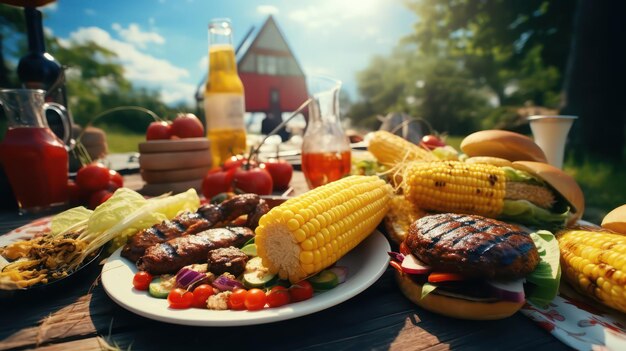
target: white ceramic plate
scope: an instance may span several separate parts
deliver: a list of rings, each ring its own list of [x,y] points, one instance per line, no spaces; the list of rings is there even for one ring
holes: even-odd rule
[[[183,310],[170,309],[166,300],[151,297],[145,292],[133,289],[132,279],[137,270],[134,264],[120,256],[121,249],[117,250],[107,261],[103,268],[101,277],[103,286],[106,292],[116,303],[134,313],[155,320],[176,324],[200,326],[236,326],[268,323],[295,318],[317,312],[333,306],[347,300],[361,292],[377,281],[387,268],[389,258],[387,252],[391,250],[387,240],[380,232],[376,231],[340,260],[337,265],[348,266],[348,276],[345,282],[328,291],[315,294],[313,298],[305,301],[289,304],[279,308],[265,308],[259,311],[216,311],[192,308]]]

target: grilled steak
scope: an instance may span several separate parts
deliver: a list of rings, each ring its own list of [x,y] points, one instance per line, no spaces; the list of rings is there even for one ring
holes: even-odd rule
[[[161,274],[174,273],[184,266],[199,262],[203,262],[207,259],[209,251],[219,248],[232,246],[239,247],[244,244],[254,236],[254,232],[250,229],[245,227],[230,227],[228,228],[217,228],[204,231],[194,235],[188,235],[172,239],[162,243],[157,244],[146,249],[145,253],[137,262],[138,269],[147,271],[152,274]]]
[[[533,241],[529,235],[516,226],[492,219],[474,215],[466,215],[445,213],[428,216],[422,218],[411,224],[406,241],[406,245],[417,258],[432,267],[433,271],[459,273],[469,278],[476,277],[502,279],[511,279],[522,278],[534,270],[539,261],[539,255]]]
[[[184,212],[170,221],[164,221],[149,228],[141,231],[131,237],[127,244],[122,248],[121,256],[125,257],[134,262],[136,262],[145,252],[148,247],[185,235],[198,233],[211,227],[213,224],[198,213]]]
[[[208,255],[208,270],[216,275],[220,275],[226,272],[230,273],[235,276],[238,276],[244,272],[246,264],[248,260],[248,256],[238,248],[234,247],[227,247],[225,248],[220,248],[210,251]]]

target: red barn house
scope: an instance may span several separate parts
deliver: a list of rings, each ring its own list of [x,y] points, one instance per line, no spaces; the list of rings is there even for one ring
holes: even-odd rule
[[[262,125],[262,134],[266,134],[282,121],[281,113],[295,110],[308,98],[304,72],[295,58],[285,39],[272,16],[269,16],[261,28],[255,33],[247,36],[237,50],[238,72],[245,88],[245,103],[246,111],[252,113],[265,113],[266,117]],[[286,135],[281,132],[281,136],[285,139]]]

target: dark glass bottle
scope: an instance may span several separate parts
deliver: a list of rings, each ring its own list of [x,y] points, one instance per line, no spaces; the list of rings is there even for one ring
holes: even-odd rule
[[[46,100],[58,103],[62,105],[67,109],[67,101],[65,89],[65,80],[63,67],[56,61],[52,55],[46,52],[41,12],[34,8],[27,6],[24,10],[28,40],[28,53],[20,59],[17,70],[19,78],[24,88],[33,89],[42,89],[47,91]],[[46,114],[49,126],[55,134],[61,138],[63,134],[63,127],[60,116],[50,110]]]

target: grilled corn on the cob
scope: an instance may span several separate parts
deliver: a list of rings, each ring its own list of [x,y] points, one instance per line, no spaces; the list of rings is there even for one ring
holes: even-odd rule
[[[502,211],[505,194],[505,174],[501,168],[486,164],[468,164],[456,161],[414,162],[407,164],[403,173],[403,192],[406,197],[420,208],[427,210],[443,212],[476,214],[491,217],[499,215]]]
[[[581,230],[568,230],[560,233],[557,237],[561,253],[561,263],[566,280],[580,292],[595,299],[608,306],[626,313],[626,236],[609,232]]]
[[[369,142],[368,151],[376,157],[380,163],[392,167],[401,162],[406,161],[428,161],[437,160],[437,157],[430,152],[400,137],[389,132],[380,130],[373,133],[373,137]]]
[[[315,274],[333,264],[367,237],[376,227],[388,211],[388,204],[393,192],[392,187],[376,176],[350,176],[314,189],[287,201],[271,210],[260,219],[255,241],[257,245],[258,254],[271,272],[278,273],[281,278],[296,282]]]

